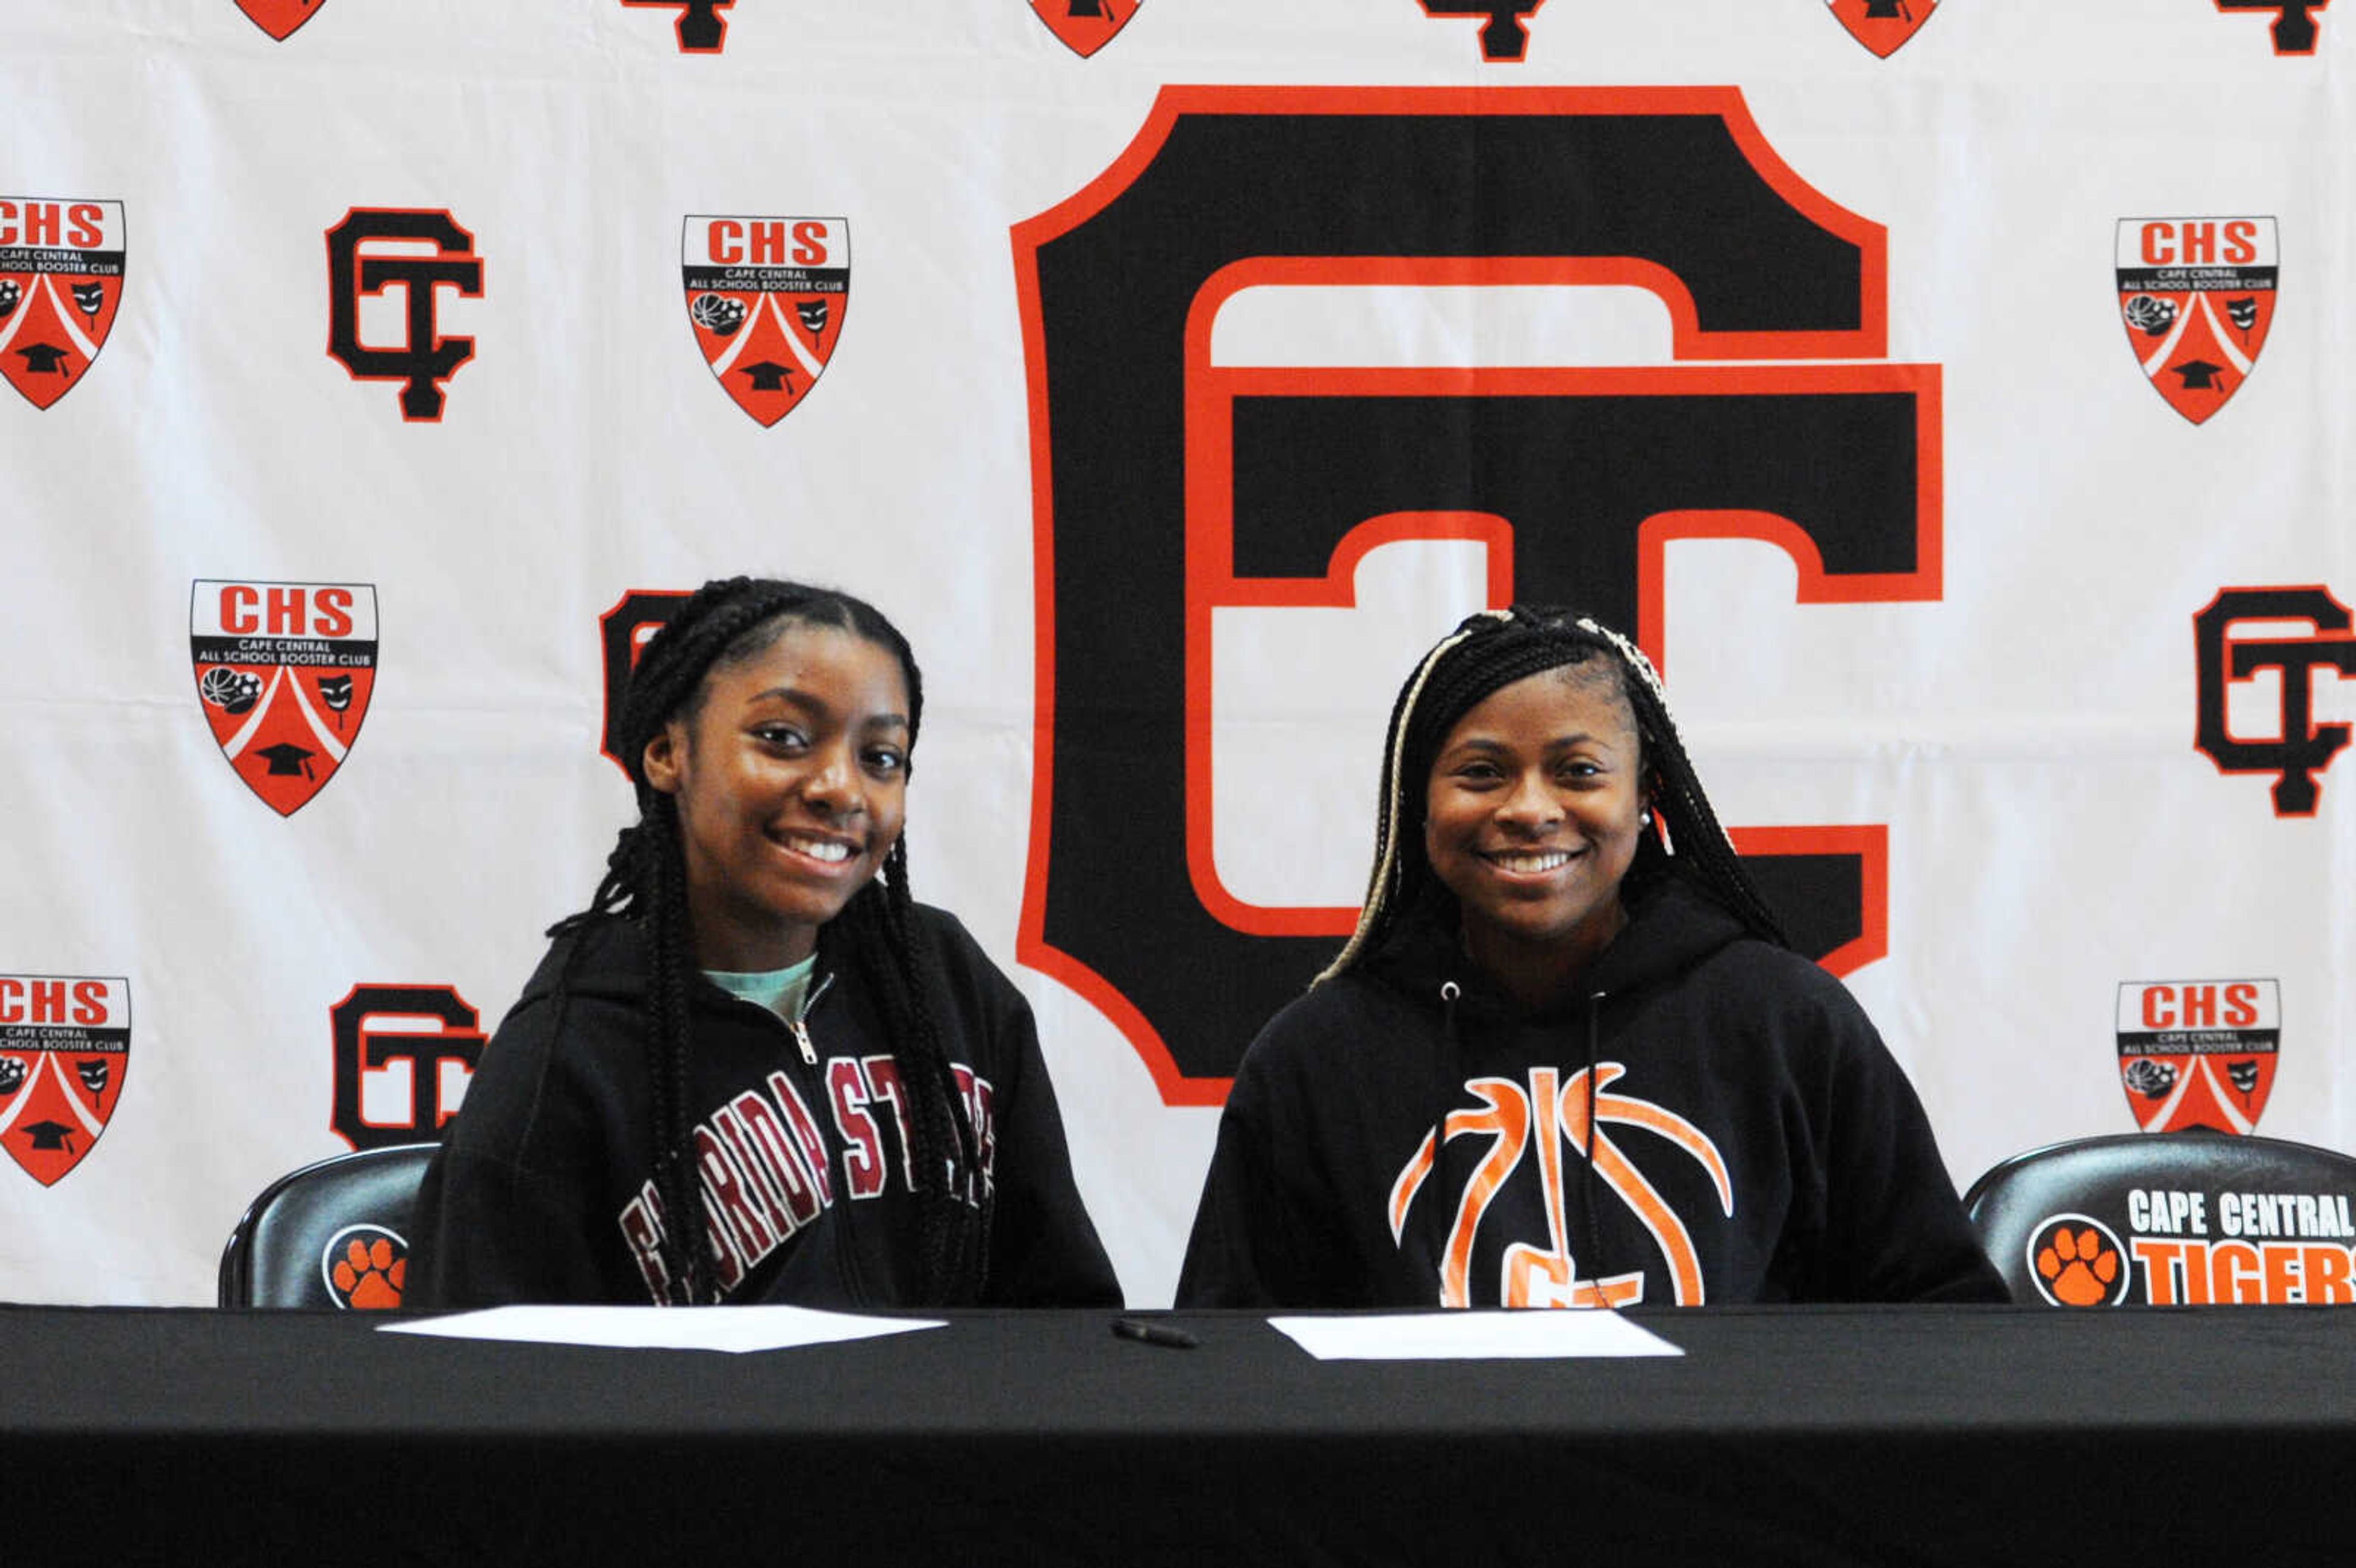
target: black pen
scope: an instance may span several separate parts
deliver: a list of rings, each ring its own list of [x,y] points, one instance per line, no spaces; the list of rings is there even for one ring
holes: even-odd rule
[[[1128,1317],[1114,1319],[1110,1327],[1115,1337],[1162,1347],[1190,1349],[1197,1347],[1198,1341],[1191,1333],[1171,1326]]]

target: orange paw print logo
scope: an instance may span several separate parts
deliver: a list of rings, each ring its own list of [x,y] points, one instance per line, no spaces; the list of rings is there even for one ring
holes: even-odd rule
[[[406,1270],[407,1243],[402,1237],[378,1225],[358,1225],[337,1232],[326,1247],[321,1266],[330,1295],[337,1307],[364,1310],[397,1308],[401,1306]]]
[[[2100,1222],[2078,1214],[2053,1217],[2039,1229],[2029,1249],[2039,1289],[2055,1305],[2081,1307],[2115,1304],[2125,1297],[2126,1272],[2123,1252],[2118,1240]]]

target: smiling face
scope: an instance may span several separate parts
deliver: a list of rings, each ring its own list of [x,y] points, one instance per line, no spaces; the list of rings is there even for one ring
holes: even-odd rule
[[[1545,1000],[1608,944],[1624,922],[1618,891],[1634,856],[1646,802],[1638,728],[1615,675],[1601,665],[1548,669],[1504,686],[1465,713],[1442,741],[1428,781],[1425,848],[1430,868],[1459,903],[1466,954],[1527,1003]]]
[[[797,964],[814,951],[817,931],[873,878],[902,831],[911,732],[908,691],[899,661],[890,650],[845,629],[787,622],[766,647],[737,663],[714,665],[689,711],[669,720],[644,751],[648,783],[677,802],[697,963],[707,968],[756,973]]]

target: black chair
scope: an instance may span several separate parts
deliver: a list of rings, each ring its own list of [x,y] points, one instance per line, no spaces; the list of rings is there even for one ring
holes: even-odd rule
[[[2017,1302],[2068,1307],[2356,1302],[2356,1158],[2319,1147],[2267,1138],[2192,1132],[2101,1136],[2053,1145],[2006,1158],[1974,1183],[1964,1200],[1980,1240]]]
[[[373,1149],[327,1158],[280,1178],[260,1194],[240,1220],[221,1255],[217,1299],[221,1307],[391,1308],[400,1305],[405,1277],[410,1219],[419,1185],[438,1145],[423,1143]]]

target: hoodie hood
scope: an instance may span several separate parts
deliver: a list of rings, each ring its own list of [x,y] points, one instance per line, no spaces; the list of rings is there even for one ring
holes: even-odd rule
[[[645,995],[648,980],[649,960],[648,933],[640,922],[616,914],[594,918],[555,938],[526,983],[518,1005],[549,998],[563,992],[634,1004]]]
[[[1642,887],[1622,890],[1629,922],[1559,1002],[1530,1017],[1538,1019],[1580,1013],[1586,997],[1599,993],[1614,996],[1670,983],[1746,933],[1740,921],[1682,872],[1674,871]],[[1392,935],[1363,963],[1363,973],[1414,999],[1430,1001],[1451,981],[1459,987],[1468,1018],[1522,1017],[1524,1011],[1476,968],[1462,951],[1453,903],[1405,912]]]
[[[1691,873],[1679,870],[1624,889],[1628,923],[1547,1009],[1529,1013],[1475,972],[1462,950],[1452,908],[1405,910],[1384,943],[1278,1013],[1244,1057],[1228,1100],[1176,1297],[1183,1306],[1327,1307],[1695,1305],[1793,1300],[2002,1299],[2002,1286],[1979,1250],[1912,1089],[1847,988],[1805,957],[1751,935]]]
[[[598,915],[559,934],[489,1043],[416,1202],[412,1299],[448,1307],[532,1302],[644,1303],[661,1298],[660,1215],[646,1196],[669,1139],[657,1132],[648,1052],[648,928],[628,918]],[[723,1157],[700,1172],[727,1299],[847,1308],[939,1305],[924,1266],[928,1197],[913,1187],[900,1082],[885,1068],[898,1046],[869,965],[851,962],[803,1030],[691,974],[685,981],[693,1032],[680,1080],[691,1136]],[[1119,1286],[1072,1180],[1058,1109],[1027,1003],[952,915],[917,904],[930,955],[938,1046],[956,1074],[989,1184],[988,1267],[980,1281],[983,1305],[1118,1306]]]
[[[565,997],[589,997],[637,1007],[644,1000],[650,982],[650,933],[642,921],[620,915],[601,915],[556,937],[524,987],[518,1006]],[[739,1002],[695,970],[689,976],[687,988],[691,1008],[732,1007]],[[816,997],[829,971],[823,965],[813,976],[811,997]]]

